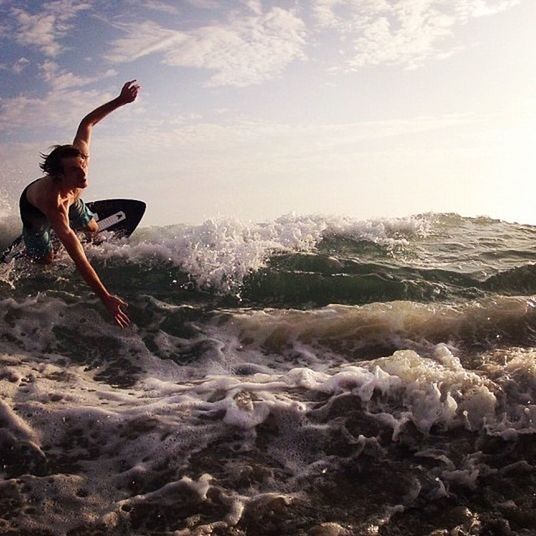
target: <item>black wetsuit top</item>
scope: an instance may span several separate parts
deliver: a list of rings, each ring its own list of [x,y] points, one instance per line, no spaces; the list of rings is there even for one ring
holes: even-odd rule
[[[36,181],[32,181],[24,190],[21,195],[19,202],[20,213],[21,217],[24,227],[30,228],[37,227],[41,225],[46,222],[47,218],[45,214],[39,209],[29,202],[27,198],[27,191],[29,187]]]

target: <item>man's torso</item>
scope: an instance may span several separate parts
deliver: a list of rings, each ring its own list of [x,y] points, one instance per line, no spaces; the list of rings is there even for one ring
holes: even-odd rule
[[[25,205],[27,219],[39,219],[37,220],[47,219],[46,215],[50,210],[56,208],[68,212],[69,207],[80,198],[81,189],[76,189],[71,192],[62,195],[57,184],[52,177],[45,176],[28,185],[25,191],[25,195],[27,203]]]

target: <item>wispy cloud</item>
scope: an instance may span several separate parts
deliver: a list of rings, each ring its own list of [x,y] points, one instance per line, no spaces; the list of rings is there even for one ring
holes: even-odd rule
[[[493,15],[517,5],[520,0],[451,0],[447,2],[439,0],[314,0],[313,13],[320,28],[337,31],[350,46],[345,67],[352,70],[367,65],[401,65],[407,68],[414,68],[423,64],[429,58],[446,58],[460,48],[447,39],[454,34],[455,28],[473,18],[488,15]]]
[[[231,161],[243,163],[244,168],[251,166],[252,172],[258,173],[259,162],[263,162],[263,166],[277,167],[283,172],[300,167],[310,169],[321,167],[329,167],[328,162],[336,158],[353,159],[356,153],[376,150],[384,145],[380,141],[392,138],[406,141],[411,138],[481,123],[485,118],[469,114],[434,115],[414,118],[327,124],[294,124],[244,119],[233,119],[214,122],[201,118],[184,118],[180,121],[146,121],[142,126],[138,124],[121,136],[114,133],[114,138],[109,138],[104,145],[114,147],[114,152],[126,158],[130,154],[157,155],[167,151],[180,156],[168,165],[180,167],[184,165],[199,166],[212,166],[216,169]]]
[[[123,63],[133,61],[142,57],[158,52],[166,52],[176,47],[185,42],[188,38],[186,34],[182,32],[165,28],[153,21],[145,21],[138,23],[124,24],[116,25],[126,34],[112,43],[112,50],[105,55],[105,58],[112,63]]]
[[[145,9],[166,13],[171,15],[175,15],[179,13],[179,10],[177,6],[167,2],[160,0],[128,0],[128,4],[137,7],[141,7]]]
[[[69,23],[79,12],[91,8],[91,4],[87,2],[77,2],[73,0],[57,0],[52,2],[45,3],[42,10],[37,13],[31,13],[19,7],[12,8],[11,13],[15,20],[17,28],[15,39],[19,44],[38,48],[44,55],[51,57],[56,57],[64,50],[60,42],[71,27]]]
[[[11,69],[15,74],[19,74],[30,64],[30,60],[24,57],[20,57],[19,59],[12,64]]]
[[[66,70],[61,68],[55,61],[47,60],[40,65],[40,69],[43,80],[47,82],[53,90],[63,90],[73,88],[79,88],[103,79],[118,74],[115,70],[109,68],[106,72],[93,76],[79,76]]]
[[[460,20],[464,21],[474,17],[478,17],[494,15],[511,8],[519,4],[521,0],[456,0],[454,1],[456,12]]]
[[[255,13],[260,15],[263,11],[262,4],[261,0],[241,0],[242,3],[252,11]]]
[[[193,30],[183,31],[166,28],[152,21],[122,26],[125,35],[113,43],[111,52],[107,55],[107,59],[114,63],[131,61],[146,55],[158,52],[162,53],[162,63],[173,66],[204,68],[215,72],[210,79],[208,85],[217,86],[225,85],[236,86],[244,86],[259,83],[280,74],[289,63],[298,58],[304,58],[303,50],[305,43],[305,23],[291,12],[280,8],[274,8],[267,13],[244,16],[234,15],[225,23],[208,25]],[[256,2],[249,6],[254,9],[260,7]]]
[[[7,23],[4,23],[0,21],[0,39],[6,37],[9,33],[10,28],[9,27]],[[0,5],[1,7],[1,3]]]
[[[209,9],[218,8],[218,4],[219,4],[218,0],[186,0],[187,3],[194,7],[204,9]]]
[[[0,132],[17,132],[26,129],[35,129],[36,120],[41,125],[51,125],[55,128],[69,127],[74,129],[80,120],[88,111],[88,107],[92,108],[90,102],[99,104],[110,99],[111,95],[107,95],[91,90],[62,90],[58,89],[52,91],[40,98],[23,95],[5,99],[0,99]]]

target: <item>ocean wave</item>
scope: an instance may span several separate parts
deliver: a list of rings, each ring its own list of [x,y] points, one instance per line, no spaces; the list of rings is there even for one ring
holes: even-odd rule
[[[518,516],[528,527],[531,509],[524,504],[534,455],[536,376],[534,343],[535,309],[532,297],[491,297],[454,304],[399,301],[358,306],[333,305],[319,309],[216,308],[192,301],[175,303],[168,295],[134,292],[129,311],[136,325],[121,331],[105,318],[99,302],[66,283],[63,287],[29,296],[24,293],[0,300],[0,466],[0,530],[48,534],[110,534],[195,533],[294,534],[347,527],[349,534],[365,534],[369,527],[388,526],[395,532],[413,534],[411,515],[425,504],[439,515],[442,507],[462,502],[476,512],[487,512],[498,499],[509,507],[493,515]],[[451,526],[453,518],[473,519],[449,506],[444,518],[433,516],[438,527]]]
[[[233,347],[222,344],[196,363],[197,376],[181,376],[180,369],[195,367],[151,357],[138,334],[121,335],[119,345],[95,346],[103,359],[97,367],[60,353],[58,347],[48,346],[45,353],[21,350],[0,355],[3,396],[0,407],[3,479],[0,483],[1,500],[9,500],[11,516],[4,515],[2,527],[38,531],[76,534],[87,528],[97,532],[150,534],[157,527],[164,532],[184,530],[192,526],[228,531],[232,526],[247,533],[264,534],[259,519],[269,520],[280,534],[285,526],[295,533],[303,523],[310,528],[329,519],[343,520],[357,534],[379,518],[390,520],[389,512],[460,496],[477,508],[485,499],[479,487],[488,488],[493,496],[522,498],[523,486],[504,488],[505,478],[530,472],[530,440],[535,432],[536,415],[531,401],[536,394],[534,350],[509,349],[498,356],[491,352],[478,368],[469,367],[454,349],[439,343],[424,354],[406,348],[372,359],[336,364],[324,352],[309,345],[309,363],[296,363],[283,346],[277,363],[260,360],[259,349],[240,350],[253,332],[247,329]],[[53,323],[77,325],[79,311],[73,306],[68,316],[57,302]],[[230,335],[228,324],[221,318],[212,320],[209,339]],[[138,366],[134,382],[125,385],[116,380],[127,363]],[[43,319],[43,302],[36,302],[33,320]],[[64,503],[76,508],[77,516],[62,516]],[[397,482],[385,486],[386,477]]]
[[[141,229],[128,240],[106,240],[98,246],[86,245],[87,253],[105,280],[122,290],[126,277],[139,291],[160,296],[166,293],[173,299],[198,299],[199,293],[226,296],[253,305],[291,307],[325,306],[329,303],[363,304],[378,301],[406,300],[427,302],[478,298],[488,293],[531,294],[534,289],[531,276],[535,253],[531,250],[535,232],[532,228],[491,220],[482,221],[454,215],[429,214],[409,218],[363,221],[348,218],[302,217],[289,215],[264,224],[245,223],[235,220],[210,220],[200,225],[183,225]],[[47,284],[71,278],[73,264],[61,248],[55,266],[44,271],[39,268],[32,269],[23,259],[1,269],[0,280],[6,283],[10,292],[17,286],[22,293],[44,290]]]
[[[269,258],[276,253],[312,251],[324,237],[340,235],[362,241],[390,245],[403,239],[399,236],[421,230],[421,223],[410,218],[397,220],[379,220],[360,222],[342,218],[300,217],[288,215],[266,224],[245,224],[236,220],[210,220],[198,226],[168,228],[163,238],[159,229],[146,230],[141,241],[132,245],[127,251],[123,248],[119,251],[113,248],[104,251],[104,255],[125,255],[131,260],[138,260],[149,257],[158,257],[172,262],[194,276],[200,286],[228,291],[241,284],[245,276],[265,266]]]
[[[482,285],[485,289],[503,293],[522,293],[531,294],[536,292],[536,264],[529,264],[503,271],[488,278]]]
[[[495,297],[463,302],[456,305],[435,303],[430,304],[401,301],[356,306],[334,305],[312,310],[270,309],[231,310],[221,318],[225,321],[225,332],[232,334],[247,351],[253,348],[276,354],[286,351],[300,355],[295,349],[304,345],[319,348],[338,362],[365,359],[371,356],[381,355],[401,349],[413,349],[423,353],[441,343],[446,343],[475,359],[475,350],[514,345],[531,345],[534,341],[536,325],[536,302],[531,297]]]
[[[233,360],[240,364],[245,356],[256,356],[256,363],[260,366],[279,355],[279,365],[303,363],[310,365],[309,358],[323,361],[327,367],[389,355],[398,350],[414,350],[426,357],[437,344],[445,344],[457,350],[465,365],[476,367],[480,362],[479,353],[512,346],[527,347],[535,343],[536,331],[536,301],[530,297],[496,297],[463,302],[459,304],[425,303],[402,301],[354,306],[336,304],[317,309],[302,310],[294,309],[215,308],[204,303],[172,304],[165,296],[160,299],[149,295],[141,295],[130,300],[129,313],[134,323],[133,331],[120,335],[106,317],[97,298],[85,299],[64,291],[16,299],[8,298],[0,301],[0,341],[18,351],[45,353],[55,352],[100,366],[105,362],[107,353],[116,357],[132,354],[144,359],[168,361],[183,366],[196,377],[198,364],[208,360],[217,363],[225,356],[226,366],[232,367]]]

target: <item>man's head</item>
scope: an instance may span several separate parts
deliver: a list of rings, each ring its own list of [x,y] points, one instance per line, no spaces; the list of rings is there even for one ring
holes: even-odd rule
[[[54,178],[58,180],[66,181],[69,186],[84,188],[87,184],[87,155],[83,154],[78,148],[72,145],[56,145],[48,155],[42,153],[43,162],[39,165],[43,171]]]

